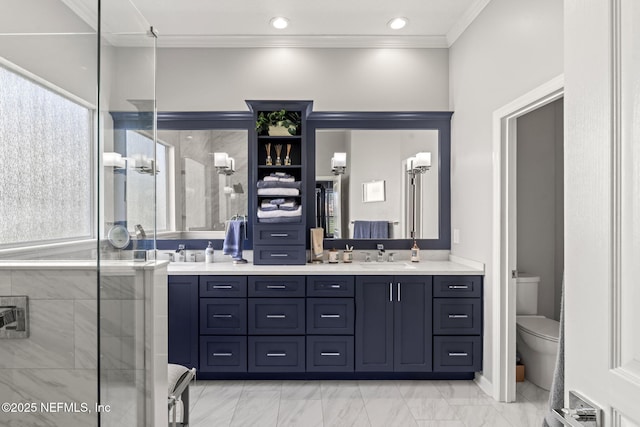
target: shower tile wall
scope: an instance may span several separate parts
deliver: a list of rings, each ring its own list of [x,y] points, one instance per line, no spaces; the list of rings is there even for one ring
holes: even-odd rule
[[[96,274],[95,267],[84,270],[40,269],[36,270],[14,269],[0,271],[0,295],[25,295],[29,296],[30,338],[0,341],[0,401],[20,403],[34,402],[38,405],[36,413],[10,412],[2,414],[2,425],[30,427],[68,425],[96,426],[97,422],[96,415],[79,411],[43,412],[39,403],[59,402],[68,403],[87,403],[92,410],[97,399],[96,340]]]

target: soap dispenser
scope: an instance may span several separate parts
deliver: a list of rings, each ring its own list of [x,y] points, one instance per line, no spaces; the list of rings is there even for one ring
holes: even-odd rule
[[[205,263],[213,263],[214,261],[214,250],[212,246],[212,242],[210,240],[208,243],[208,246],[205,250]]]
[[[411,249],[411,257],[410,255],[411,262],[419,262],[420,260],[420,250],[415,240],[414,239],[413,245]]]

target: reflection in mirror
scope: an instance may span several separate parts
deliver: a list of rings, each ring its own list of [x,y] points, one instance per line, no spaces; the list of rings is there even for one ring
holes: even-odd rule
[[[412,130],[316,129],[316,226],[324,228],[326,238],[387,239],[439,239],[439,155],[438,151],[439,137],[438,130]],[[434,160],[424,173],[409,173],[411,163],[406,163],[418,153],[429,153]],[[347,165],[343,174],[332,180],[331,158],[338,152],[347,152]]]
[[[162,237],[166,239],[224,239],[225,223],[235,215],[247,215],[248,151],[248,130],[240,130],[206,129],[204,130],[158,130],[158,140],[170,150],[169,160],[173,178],[169,178],[169,196],[173,201],[169,216],[171,225]],[[220,161],[224,158],[224,166]]]

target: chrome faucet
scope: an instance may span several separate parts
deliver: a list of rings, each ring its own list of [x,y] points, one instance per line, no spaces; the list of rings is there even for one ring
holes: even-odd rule
[[[179,244],[174,257],[176,262],[182,262],[186,261],[185,252],[185,245],[183,244]]]
[[[377,259],[378,262],[383,262],[384,260],[384,251],[385,253],[384,245],[382,244],[377,244],[377,248],[378,252]]]

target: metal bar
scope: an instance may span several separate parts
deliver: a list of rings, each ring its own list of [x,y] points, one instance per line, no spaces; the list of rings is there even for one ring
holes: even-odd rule
[[[267,289],[284,289],[287,287],[284,285],[266,285]]]
[[[230,318],[233,316],[230,314],[214,314],[213,317],[216,318]]]
[[[468,353],[464,352],[450,352],[447,354],[451,357],[464,357],[468,356]]]
[[[467,285],[449,285],[448,288],[451,289],[467,289],[470,287]]]
[[[321,314],[321,318],[339,318],[342,317],[338,314]]]
[[[282,319],[286,318],[286,315],[282,314],[271,314],[273,315],[268,314],[265,316],[269,319]]]
[[[232,355],[232,353],[213,353],[213,356],[216,357],[231,357]]]
[[[286,357],[286,353],[267,353],[267,357]]]
[[[450,314],[449,313],[448,318],[453,319],[457,319],[466,318],[470,317],[466,314]]]
[[[340,353],[338,352],[321,352],[321,356],[340,356]]]
[[[213,289],[232,289],[232,285],[215,285],[214,284]]]

